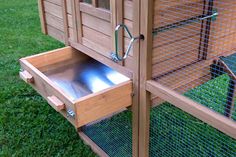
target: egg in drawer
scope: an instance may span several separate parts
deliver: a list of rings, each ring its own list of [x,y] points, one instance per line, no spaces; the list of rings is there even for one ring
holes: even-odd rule
[[[20,59],[21,68],[20,77],[34,88],[39,94],[43,96],[54,109],[59,112],[73,124],[77,128],[110,115],[126,108],[130,106],[132,102],[131,94],[132,92],[132,83],[130,79],[101,63],[89,57],[77,50],[71,47],[63,48],[40,54]]]

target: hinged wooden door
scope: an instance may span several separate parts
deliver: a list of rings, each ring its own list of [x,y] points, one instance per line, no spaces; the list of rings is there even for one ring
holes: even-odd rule
[[[127,0],[73,0],[72,3],[74,3],[74,9],[72,12],[73,22],[74,28],[76,27],[78,29],[73,29],[73,41],[89,48],[107,58],[112,59],[112,55],[111,54],[115,52],[115,45],[117,45],[120,56],[124,56],[124,51],[126,51],[130,41],[128,33],[124,33],[123,29],[118,30],[118,37],[115,42],[115,30],[118,25],[122,24],[126,25],[132,35],[133,21],[133,1]],[[132,69],[132,58],[133,54],[132,48],[128,56],[125,60],[117,61],[117,63],[128,68],[128,69]]]

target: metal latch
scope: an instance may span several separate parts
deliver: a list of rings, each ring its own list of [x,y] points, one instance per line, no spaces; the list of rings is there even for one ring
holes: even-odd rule
[[[115,62],[117,62],[125,60],[128,56],[133,45],[135,41],[142,38],[142,36],[134,37],[133,36],[130,32],[127,26],[123,24],[119,24],[115,29],[115,52],[112,52],[111,55],[111,59]],[[128,47],[124,55],[125,56],[120,56],[119,53],[119,47],[118,49],[119,45],[118,39],[119,35],[119,31],[122,27],[128,35],[128,36],[130,40]]]

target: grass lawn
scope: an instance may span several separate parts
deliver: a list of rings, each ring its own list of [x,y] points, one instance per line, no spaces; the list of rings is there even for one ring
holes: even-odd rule
[[[19,79],[18,74],[20,68],[18,62],[19,58],[41,52],[61,47],[64,45],[53,39],[42,34],[39,21],[37,4],[37,0],[1,0],[0,3],[0,156],[62,156],[91,157],[95,156],[88,146],[84,145],[77,134],[73,126],[68,123],[64,118],[49,107],[45,100],[40,96],[29,86]]]
[[[36,0],[1,0],[0,3],[0,156],[51,156],[62,156],[91,157],[96,156],[89,147],[83,144],[76,132],[73,126],[51,108],[44,99],[40,96],[28,85],[19,79],[18,74],[20,68],[18,62],[19,58],[65,46],[57,41],[41,33]],[[161,105],[152,109],[151,114],[150,143],[150,152],[151,156],[177,156],[182,157],[187,156],[236,157],[236,141],[213,128],[167,103]],[[126,157],[131,156],[131,116],[131,112],[127,111],[109,119],[85,128],[85,133],[98,143],[99,146],[112,156]],[[216,79],[209,82],[186,93],[186,95],[200,102],[205,102],[209,101],[208,106],[218,112],[223,112],[225,108],[214,104],[222,104],[222,99],[225,99],[227,88],[228,77],[224,75]],[[211,103],[210,98],[214,98],[215,103]],[[234,112],[233,119],[236,120],[236,112]],[[220,89],[214,89],[220,85]]]

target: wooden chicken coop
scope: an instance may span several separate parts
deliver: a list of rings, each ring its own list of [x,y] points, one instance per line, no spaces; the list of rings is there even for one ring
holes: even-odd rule
[[[236,83],[236,1],[232,0],[38,0],[42,32],[64,43],[67,47],[20,59],[21,68],[20,77],[42,95],[54,109],[60,113],[77,129],[80,136],[99,156],[133,157],[162,156],[236,156],[236,112],[234,103]]]

